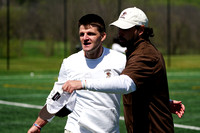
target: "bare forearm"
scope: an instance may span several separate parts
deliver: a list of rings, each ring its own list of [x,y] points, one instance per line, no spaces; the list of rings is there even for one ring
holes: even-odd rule
[[[38,117],[35,122],[37,124],[42,127],[46,125],[48,122],[47,120],[44,120],[39,117]]]
[[[46,120],[44,120],[39,117],[38,117],[35,122],[32,126],[28,131],[27,133],[40,133],[42,127],[43,127],[49,122]]]

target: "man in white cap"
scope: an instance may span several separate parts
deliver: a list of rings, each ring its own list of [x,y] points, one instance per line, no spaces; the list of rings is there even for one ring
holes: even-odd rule
[[[132,93],[123,95],[123,99],[125,120],[128,132],[167,132],[174,133],[173,121],[172,116],[169,109],[169,95],[165,64],[163,58],[161,54],[150,41],[148,37],[153,37],[153,29],[148,27],[148,19],[144,12],[138,8],[134,7],[135,8],[128,8],[122,11],[117,21],[116,21],[111,24],[119,28],[119,35],[120,43],[125,44],[127,48],[127,52],[126,54],[127,58],[127,62],[126,67],[122,73],[129,76],[136,84],[136,91]]]
[[[125,121],[128,133],[132,133],[165,132],[174,133],[173,119],[170,112],[175,113],[180,117],[184,114],[185,106],[178,101],[176,108],[177,112],[171,109],[172,104],[169,100],[169,95],[168,84],[164,59],[162,55],[149,40],[149,37],[153,37],[153,29],[148,27],[148,19],[143,11],[135,7],[132,8],[128,8],[122,11],[117,21],[116,21],[111,24],[119,28],[119,39],[121,44],[127,47],[126,55],[127,61],[125,68],[122,72],[120,76],[112,77],[108,79],[90,79],[79,81],[67,81],[63,86],[63,91],[73,92],[73,90],[84,89],[94,91],[111,92],[112,88],[123,88],[126,90],[133,90],[131,93],[123,95],[124,113]],[[121,93],[121,92],[116,90],[116,93]]]

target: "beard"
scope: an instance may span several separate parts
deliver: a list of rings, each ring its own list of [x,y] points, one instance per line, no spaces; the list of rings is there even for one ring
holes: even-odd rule
[[[127,48],[132,46],[133,44],[139,40],[139,36],[135,36],[135,37],[129,40],[127,40],[124,38],[120,36],[118,37],[120,46],[124,47],[128,47]]]
[[[127,40],[120,36],[117,38],[119,39],[119,43],[121,47],[127,47]]]

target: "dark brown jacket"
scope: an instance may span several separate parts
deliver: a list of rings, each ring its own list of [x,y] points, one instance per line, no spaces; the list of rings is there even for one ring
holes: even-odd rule
[[[160,52],[148,41],[141,39],[135,43],[131,48],[127,50],[127,63],[125,68],[122,74],[125,74],[132,78],[136,85],[136,91],[132,93],[123,96],[124,112],[125,121],[128,133],[174,133],[173,121],[172,116],[169,110],[169,96],[168,85],[164,60]]]

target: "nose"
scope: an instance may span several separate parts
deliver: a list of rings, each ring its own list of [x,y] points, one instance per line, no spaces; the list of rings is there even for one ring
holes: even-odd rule
[[[84,40],[88,40],[88,35],[86,34],[84,34],[83,38]]]

